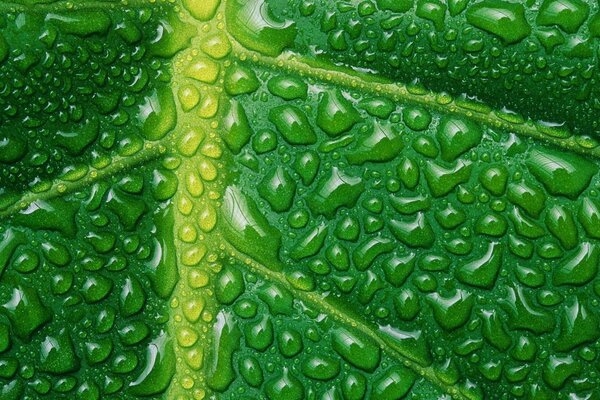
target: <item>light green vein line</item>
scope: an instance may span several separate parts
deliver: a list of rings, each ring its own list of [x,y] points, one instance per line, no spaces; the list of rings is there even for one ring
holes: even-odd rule
[[[381,349],[391,357],[397,360],[443,390],[445,392],[457,400],[468,400],[465,396],[460,393],[459,388],[455,385],[448,385],[441,381],[436,375],[435,370],[432,366],[424,367],[409,359],[405,351],[400,348],[392,341],[379,334],[376,329],[364,322],[350,316],[339,309],[321,296],[316,293],[302,291],[295,288],[289,283],[283,274],[276,272],[237,250],[230,244],[223,242],[223,247],[224,251],[244,265],[248,264],[247,260],[250,260],[250,267],[254,269],[256,273],[265,278],[282,286],[294,294],[295,298],[307,303],[316,308],[329,315],[339,323],[352,330],[357,331],[366,336],[378,344]]]
[[[566,137],[565,132],[559,129],[548,127],[542,131],[529,121],[521,123],[514,122],[500,117],[501,113],[493,111],[481,112],[457,104],[455,100],[451,100],[447,96],[445,101],[440,100],[445,97],[440,93],[428,92],[421,94],[412,93],[406,85],[389,81],[383,78],[315,61],[290,53],[285,53],[277,57],[269,57],[243,48],[233,37],[229,36],[233,46],[234,55],[238,60],[253,65],[258,65],[279,72],[285,72],[316,80],[352,90],[390,98],[397,102],[422,106],[446,114],[452,114],[472,120],[495,129],[499,129],[519,135],[536,139],[579,154],[600,158],[600,146],[589,148],[581,146],[577,141],[575,136]]]
[[[50,189],[42,192],[27,191],[12,205],[0,211],[0,218],[5,218],[16,213],[25,208],[34,201],[50,199],[74,192],[105,178],[122,173],[131,169],[149,162],[160,157],[167,152],[167,146],[161,142],[146,143],[145,148],[130,156],[122,156],[114,157],[109,165],[102,169],[90,168],[85,176],[75,181],[67,181],[57,178],[52,181],[52,185]]]
[[[31,12],[40,13],[56,11],[91,10],[106,9],[117,9],[125,7],[151,7],[163,2],[167,2],[164,0],[107,0],[103,1],[95,0],[88,1],[74,0],[45,2],[34,3],[32,2],[4,2],[0,1],[0,12]]]

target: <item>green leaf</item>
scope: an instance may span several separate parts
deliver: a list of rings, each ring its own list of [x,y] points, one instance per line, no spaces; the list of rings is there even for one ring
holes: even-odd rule
[[[597,397],[600,326],[598,156],[595,7],[582,0],[515,3],[498,0],[468,1],[194,0],[135,2],[91,1],[82,3],[26,1],[0,4],[0,300],[0,398],[330,399],[557,399]]]

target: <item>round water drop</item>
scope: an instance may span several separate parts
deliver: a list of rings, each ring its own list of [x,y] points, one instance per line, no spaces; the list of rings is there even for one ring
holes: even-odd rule
[[[407,107],[403,109],[402,114],[403,120],[407,126],[411,129],[416,131],[420,131],[424,130],[428,128],[431,122],[432,118],[430,113],[426,110],[422,108],[418,107]]]
[[[333,349],[348,362],[356,367],[369,372],[374,370],[379,366],[381,358],[381,354],[379,346],[369,338],[362,335],[357,335],[343,328],[337,328],[332,332]]]
[[[294,329],[289,328],[281,331],[278,335],[277,339],[279,351],[286,357],[293,357],[299,353],[303,348],[303,344],[301,335]]]
[[[45,257],[51,262],[59,266],[65,266],[71,261],[71,257],[70,253],[67,248],[63,245],[59,243],[45,242],[41,246]]]
[[[112,289],[113,285],[113,281],[99,274],[94,275],[88,275],[83,284],[81,289],[84,299],[89,303],[95,303],[107,297]]]
[[[413,142],[412,146],[416,151],[424,156],[431,158],[436,158],[439,152],[438,148],[434,140],[430,136],[422,135],[415,138]]]
[[[499,196],[503,194],[505,190],[508,179],[508,171],[505,166],[501,165],[495,165],[487,168],[479,174],[479,180],[484,188],[494,195]]]
[[[233,96],[255,92],[260,87],[260,83],[253,70],[244,66],[237,64],[228,68],[225,73],[224,86],[227,93]]]
[[[434,26],[437,31],[443,30],[446,11],[447,8],[445,4],[439,1],[435,0],[421,0],[417,2],[416,15],[422,18],[432,21]]]
[[[298,229],[302,228],[306,226],[309,220],[309,215],[307,211],[303,209],[292,212],[288,216],[288,224],[293,228]]]
[[[13,268],[19,272],[24,273],[32,272],[38,267],[39,263],[39,257],[37,253],[30,249],[24,249],[21,253],[16,255],[13,262]]]
[[[340,220],[336,226],[335,234],[339,239],[349,241],[356,241],[360,233],[360,225],[358,221],[354,218],[350,216],[347,216]]]
[[[87,361],[92,365],[98,364],[106,360],[110,355],[113,349],[113,344],[110,338],[101,338],[95,341],[87,342],[85,345],[85,353]]]
[[[193,346],[197,342],[198,338],[198,334],[192,329],[187,327],[182,327],[177,330],[176,335],[179,346],[186,348]]]
[[[256,153],[261,154],[274,150],[277,146],[277,137],[276,133],[269,129],[265,129],[256,133],[252,139],[252,147]]]
[[[363,100],[359,103],[359,106],[367,111],[371,115],[383,119],[387,119],[395,109],[395,105],[390,99],[383,97],[377,97],[375,98],[370,98]]]
[[[184,304],[183,308],[183,312],[186,320],[192,323],[198,321],[201,315],[201,313],[204,311],[205,303],[202,297],[197,299],[190,300]]]
[[[100,311],[96,317],[95,328],[98,333],[105,333],[109,331],[114,325],[116,317],[116,311],[111,308],[107,308]]]
[[[365,377],[361,374],[355,371],[351,371],[347,373],[342,382],[341,388],[345,399],[350,400],[363,400],[366,392],[367,386],[367,381]]]
[[[302,110],[295,106],[283,105],[271,109],[269,113],[269,121],[273,123],[286,141],[294,145],[298,144],[302,145],[313,144],[317,142],[317,137],[306,115]]]
[[[338,375],[340,371],[340,361],[329,356],[321,355],[316,355],[308,358],[302,363],[302,370],[303,374],[310,378],[320,380],[328,380],[332,379]]]
[[[52,292],[59,295],[64,294],[71,288],[73,284],[74,278],[73,274],[69,271],[60,271],[52,276]]]
[[[247,345],[252,348],[259,351],[264,351],[273,343],[274,335],[273,325],[269,316],[265,315],[261,320],[254,324],[246,327],[245,332],[245,336]]]
[[[77,395],[78,399],[83,400],[100,400],[101,396],[99,386],[92,382],[84,382],[77,390]]]
[[[27,144],[22,140],[11,135],[0,136],[0,163],[13,163],[20,160],[24,157],[27,152]]]
[[[239,370],[241,374],[244,379],[250,386],[254,387],[258,387],[262,384],[263,380],[263,372],[257,359],[251,356],[240,358],[239,365]]]
[[[215,59],[220,59],[226,57],[231,51],[231,44],[227,38],[223,33],[217,33],[207,37],[201,42],[200,47],[204,52],[210,56]]]
[[[145,137],[149,140],[158,140],[162,138],[175,127],[177,120],[177,115],[176,106],[171,89],[167,85],[153,91],[150,95],[146,96],[139,108],[137,116],[138,121],[142,124],[142,131]]]
[[[183,111],[189,111],[195,107],[199,103],[200,99],[200,94],[198,90],[195,86],[191,85],[183,85],[178,91],[178,97],[182,107]]]
[[[313,182],[319,170],[320,165],[321,161],[319,156],[317,152],[313,151],[307,151],[298,155],[294,163],[294,167],[296,171],[300,176],[304,185],[308,186]]]

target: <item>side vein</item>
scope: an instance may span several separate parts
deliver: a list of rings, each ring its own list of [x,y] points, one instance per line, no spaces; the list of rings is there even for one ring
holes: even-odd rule
[[[0,218],[7,218],[12,215],[27,207],[33,202],[40,200],[47,200],[74,192],[95,182],[114,175],[117,175],[132,168],[142,165],[158,158],[165,154],[167,150],[166,144],[160,142],[146,143],[144,148],[135,154],[130,156],[121,156],[113,158],[111,164],[102,169],[90,168],[84,177],[73,181],[67,181],[57,178],[52,181],[52,186],[48,190],[41,192],[28,191],[24,193],[11,205],[5,209],[0,211]]]
[[[55,11],[93,10],[109,9],[117,9],[123,7],[133,7],[137,8],[149,6],[153,6],[157,0],[110,0],[70,1],[61,0],[57,1],[33,3],[19,2],[0,2],[0,12],[4,13],[11,12],[34,12],[45,13]]]
[[[485,105],[480,103],[466,102],[460,104],[443,93],[426,92],[420,93],[413,91],[406,85],[394,82],[378,77],[317,61],[311,60],[293,53],[284,53],[277,57],[269,57],[245,48],[229,35],[234,55],[239,61],[257,65],[276,71],[281,71],[313,79],[352,90],[356,90],[374,95],[387,97],[397,102],[422,106],[446,114],[452,114],[467,118],[492,128],[505,130],[526,137],[530,137],[579,154],[600,158],[600,146],[592,147],[586,147],[577,142],[577,137],[560,128],[545,126],[528,121],[521,121],[519,117],[498,111],[491,110]]]
[[[327,300],[315,293],[302,291],[295,288],[287,280],[283,274],[274,271],[267,266],[258,262],[245,254],[242,253],[229,244],[224,241],[222,247],[226,253],[240,262],[250,266],[256,273],[262,277],[278,284],[293,293],[295,298],[304,302],[316,308],[329,315],[339,323],[352,330],[357,331],[366,336],[378,344],[381,349],[387,354],[440,388],[445,392],[457,400],[468,400],[465,396],[461,394],[457,385],[450,385],[446,384],[439,379],[436,374],[433,366],[424,367],[408,358],[404,350],[400,348],[392,341],[379,334],[376,329],[368,325],[365,321],[361,321],[354,318],[341,311]]]

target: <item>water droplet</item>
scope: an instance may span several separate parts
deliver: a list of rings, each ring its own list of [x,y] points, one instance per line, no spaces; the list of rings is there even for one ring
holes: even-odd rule
[[[275,20],[273,16],[268,4],[265,0],[233,0],[226,3],[225,13],[229,31],[235,39],[239,41],[242,45],[252,50],[255,50],[268,56],[277,56],[287,47],[293,44],[297,34],[297,30],[294,21],[288,21],[283,22]]]
[[[370,338],[359,336],[343,328],[339,327],[333,330],[332,335],[333,349],[348,362],[358,368],[370,372],[376,369],[379,365],[381,357],[380,349],[378,345],[372,342]]]
[[[332,379],[338,375],[340,371],[340,361],[327,355],[313,355],[306,359],[302,364],[302,370],[303,374],[310,378],[320,380],[328,380]]]
[[[346,156],[350,164],[357,165],[361,165],[367,162],[383,162],[391,160],[398,156],[404,146],[400,133],[393,127],[389,125],[383,125],[376,122],[370,127],[369,132],[361,134],[357,139],[355,146],[347,152]]]
[[[468,22],[476,27],[494,34],[501,38],[506,44],[516,43],[529,36],[531,29],[525,16],[525,9],[522,4],[510,3],[505,1],[491,0],[484,0],[484,1],[474,4],[467,9],[466,17]]]
[[[430,248],[433,244],[435,240],[435,235],[427,218],[423,212],[418,212],[413,218],[400,220],[392,219],[389,223],[392,232],[397,239],[409,246],[414,247]]]
[[[295,106],[284,105],[273,108],[269,113],[269,119],[277,128],[286,141],[291,144],[298,145],[316,144],[317,138],[311,126],[305,113]]]
[[[3,134],[0,138],[0,162],[8,164],[13,163],[22,159],[27,153],[28,146],[26,142],[12,135],[7,134]]]
[[[70,335],[63,329],[55,336],[46,336],[41,344],[40,355],[40,370],[54,374],[62,374],[75,371],[79,368],[80,362],[76,355]]]
[[[246,356],[248,357],[241,358],[239,362],[239,369],[240,373],[244,379],[250,386],[254,387],[258,387],[262,384],[263,380],[263,372],[257,359],[251,356]]]
[[[564,31],[568,33],[576,33],[579,28],[587,18],[589,14],[589,6],[584,2],[580,0],[545,0],[542,4],[537,14],[536,23],[542,26],[551,26],[555,25],[560,27]]]
[[[425,177],[432,194],[436,197],[445,196],[460,184],[466,182],[470,177],[472,168],[472,164],[468,161],[458,160],[452,167],[448,168],[437,163],[431,161],[426,164],[425,173]]]
[[[173,345],[166,332],[161,331],[156,338],[151,341],[148,345],[146,351],[145,363],[139,376],[129,384],[128,392],[135,396],[149,396],[158,394],[164,392],[168,387],[175,372],[175,354],[173,349]]]
[[[258,184],[258,193],[270,204],[274,211],[279,212],[287,211],[291,208],[294,198],[296,190],[296,184],[295,182],[287,170],[280,166],[267,173],[262,181]]]
[[[502,264],[502,258],[503,246],[497,242],[490,242],[485,253],[481,256],[467,262],[459,267],[456,271],[456,275],[457,279],[464,283],[472,286],[490,289],[494,286]]]
[[[574,154],[562,153],[549,149],[537,148],[532,150],[526,162],[528,167],[531,172],[546,188],[551,194],[558,195],[562,195],[571,198],[575,198],[583,192],[588,186],[593,176],[597,173],[598,169],[596,165],[590,161]]]
[[[443,296],[439,293],[433,293],[427,296],[427,300],[432,307],[434,317],[437,323],[445,330],[451,331],[465,325],[470,318],[474,303],[474,299],[471,294],[461,289],[455,289],[452,294],[447,297]]]
[[[578,247],[569,257],[561,262],[557,269],[554,270],[553,281],[554,285],[582,285],[588,282],[596,276],[598,269],[598,265],[600,252],[597,246],[588,242],[583,242]]]
[[[112,21],[106,12],[99,10],[71,10],[67,13],[49,13],[44,19],[55,26],[61,31],[68,34],[72,34],[80,36],[88,36],[95,33],[100,34],[106,33],[106,32],[112,24]]]
[[[193,17],[201,21],[207,21],[211,20],[214,16],[220,4],[220,0],[183,0],[183,5],[190,13]]]
[[[393,400],[403,398],[410,390],[416,380],[417,376],[413,371],[403,366],[393,366],[377,377],[373,385],[372,400]]]
[[[265,351],[273,343],[274,337],[274,331],[270,316],[264,315],[259,321],[251,325],[246,326],[245,331],[245,339],[248,346],[260,352]]]
[[[468,120],[464,120],[451,117],[445,117],[441,121],[436,134],[441,149],[442,157],[445,161],[452,161],[479,143],[482,137],[482,130],[474,123]]]
[[[284,99],[285,100],[306,99],[308,87],[306,83],[299,78],[292,76],[277,76],[270,79],[268,83],[268,88],[271,93]]]
[[[345,98],[341,92],[337,91],[326,92],[319,103],[316,122],[319,127],[330,136],[337,136],[350,130],[361,118],[359,113],[349,101]]]
[[[318,253],[324,244],[328,232],[327,225],[323,222],[322,222],[299,239],[290,253],[291,258],[296,261],[312,256]]]
[[[145,137],[149,140],[158,140],[162,138],[175,127],[177,120],[176,106],[171,89],[167,85],[154,90],[150,95],[145,97],[143,102],[139,107],[137,118],[142,125],[142,131]]]
[[[273,379],[265,384],[265,390],[268,400],[275,400],[282,399],[291,400],[302,400],[304,397],[304,389],[302,384],[293,374],[289,373],[288,368],[284,367],[281,375]]]
[[[342,207],[352,207],[356,202],[364,190],[364,184],[361,178],[348,175],[336,167],[333,167],[318,183],[316,189],[308,195],[307,201],[310,208],[315,214],[320,214],[324,215],[328,218],[332,218],[337,210]]]
[[[196,80],[200,82],[211,84],[215,83],[219,75],[220,71],[220,64],[206,58],[203,58],[196,60],[188,66],[185,72],[185,76],[189,77]]]
[[[280,234],[274,229],[260,212],[254,202],[248,197],[236,186],[230,186],[225,191],[223,200],[224,204],[221,210],[224,222],[223,227],[225,237],[238,249],[260,261],[264,261],[269,265],[274,265],[273,260],[278,260],[278,254],[281,243]]]
[[[225,73],[224,83],[224,87],[227,93],[233,96],[252,93],[259,89],[260,83],[253,70],[241,65],[235,64],[228,68]]]
[[[278,347],[281,354],[288,358],[293,357],[299,353],[303,348],[303,344],[301,335],[295,330],[290,328],[288,328],[281,331],[278,335]]]
[[[588,197],[584,197],[579,208],[578,219],[582,225],[588,236],[595,239],[600,239],[600,207],[597,201]]]
[[[222,136],[224,141],[234,154],[238,154],[241,150],[250,140],[252,133],[244,108],[239,102],[233,100],[229,102],[223,118],[223,131]]]
[[[554,344],[554,348],[558,351],[563,352],[567,352],[584,343],[591,343],[597,340],[600,336],[600,331],[596,328],[600,322],[598,318],[587,305],[584,297],[572,297],[567,303],[561,314],[560,332]]]
[[[220,303],[227,305],[232,304],[245,290],[244,280],[242,274],[238,269],[226,267],[222,270],[217,277],[215,289],[215,296]]]

